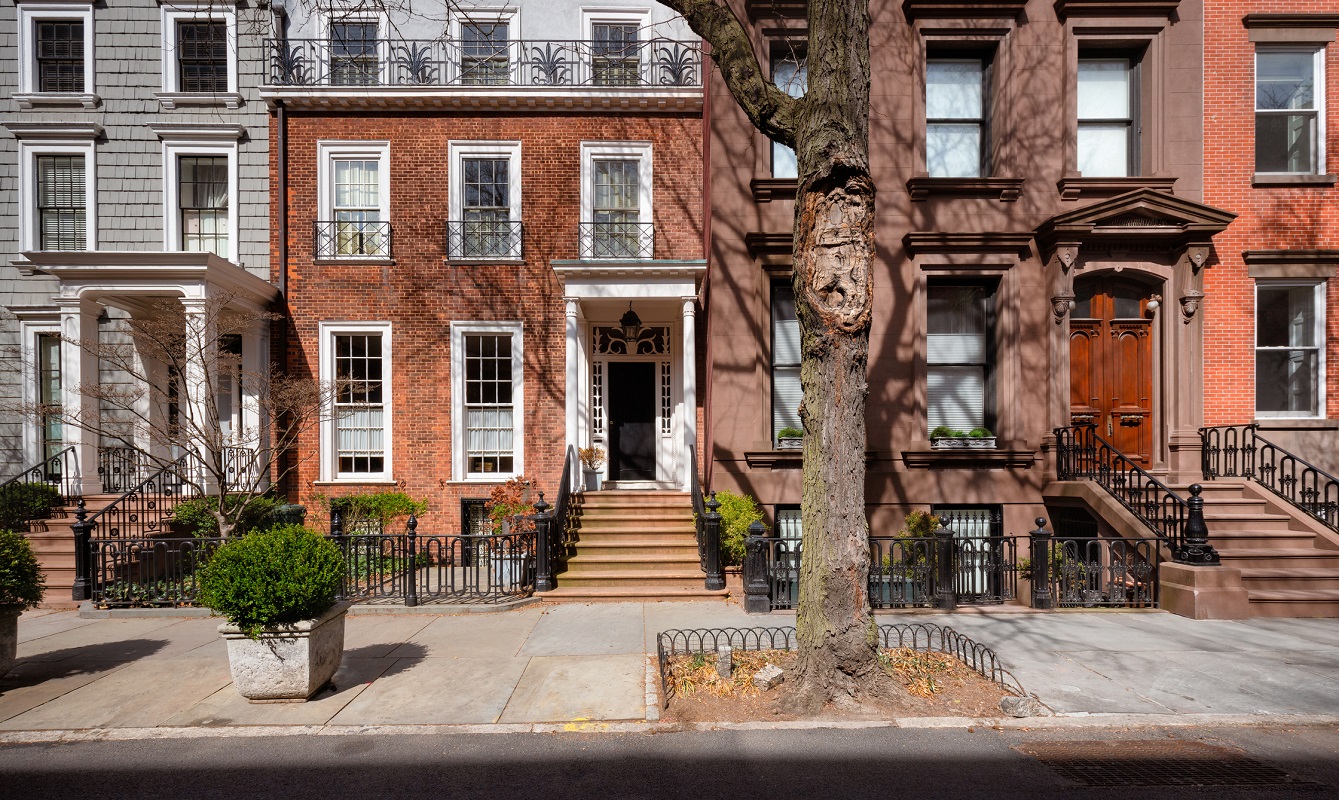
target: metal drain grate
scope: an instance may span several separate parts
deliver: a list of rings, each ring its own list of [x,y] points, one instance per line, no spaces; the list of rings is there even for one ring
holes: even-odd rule
[[[1235,750],[1191,741],[1165,739],[1161,740],[1135,740],[1036,742],[1019,745],[1016,749],[1037,759],[1064,778],[1087,787],[1164,786],[1319,786],[1311,782],[1296,779],[1277,767],[1261,762]]]

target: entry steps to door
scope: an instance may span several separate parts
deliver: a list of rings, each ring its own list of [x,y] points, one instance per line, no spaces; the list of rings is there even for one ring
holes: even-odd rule
[[[1236,481],[1217,480],[1204,482],[1205,518],[1212,544],[1218,552],[1223,565],[1239,569],[1250,600],[1249,610],[1252,617],[1339,617],[1339,551],[1321,546],[1321,539],[1305,520],[1305,513],[1257,486]],[[1179,495],[1188,496],[1188,485],[1172,487]]]
[[[572,498],[577,505],[577,533],[576,552],[556,576],[557,589],[536,594],[546,601],[630,601],[686,600],[725,598],[727,590],[706,591],[697,549],[691,497],[685,492],[616,490],[579,493]]]

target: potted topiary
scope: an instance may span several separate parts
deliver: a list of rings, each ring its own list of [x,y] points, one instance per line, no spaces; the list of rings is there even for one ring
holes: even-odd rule
[[[802,449],[803,438],[803,430],[799,428],[787,426],[777,431],[777,448],[782,450],[795,449]]]
[[[578,449],[579,458],[583,468],[584,488],[588,491],[596,491],[600,489],[601,477],[600,471],[606,460],[606,454],[603,448],[595,446]]]
[[[9,530],[0,530],[0,675],[5,674],[13,665],[16,659],[17,637],[17,619],[23,611],[36,605],[42,600],[45,578],[29,542],[23,535]]]
[[[965,432],[941,425],[933,429],[930,434],[931,445],[933,449],[994,449],[996,445],[996,438],[988,429],[981,427],[974,428],[969,432]]]
[[[344,560],[336,544],[302,525],[288,524],[245,535],[223,544],[200,572],[200,602],[229,620],[218,628],[226,641],[234,683],[240,693],[253,702],[303,702],[331,680],[342,659],[345,617],[349,603],[336,601],[345,572]]]

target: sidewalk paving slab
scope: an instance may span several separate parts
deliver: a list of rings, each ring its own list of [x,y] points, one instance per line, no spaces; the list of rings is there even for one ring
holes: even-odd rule
[[[392,657],[404,657],[413,646],[418,656],[430,658],[473,658],[488,657],[511,658],[516,656],[530,635],[540,616],[538,609],[524,609],[512,613],[493,615],[464,615],[432,618],[415,633],[403,640],[405,644],[389,653]],[[349,620],[349,627],[379,626],[383,619],[370,617]]]
[[[350,725],[481,723],[497,722],[529,660],[516,657],[438,657],[424,658],[401,670],[388,673],[375,681],[330,720],[331,724]]]
[[[641,654],[590,656],[539,656],[531,658],[499,721],[505,723],[538,722],[638,720],[646,715],[645,685],[645,656]]]
[[[644,630],[643,603],[595,603],[591,604],[563,604],[543,609],[543,613],[520,651],[522,655],[533,656],[632,654],[644,653]]]

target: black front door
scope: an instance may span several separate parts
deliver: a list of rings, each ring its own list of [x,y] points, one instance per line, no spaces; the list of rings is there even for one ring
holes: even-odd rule
[[[656,480],[656,451],[655,386],[656,364],[652,362],[609,362],[608,367],[608,402],[610,437],[610,476],[612,480]]]

